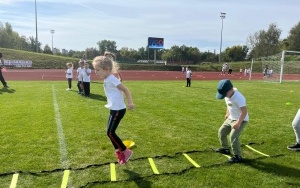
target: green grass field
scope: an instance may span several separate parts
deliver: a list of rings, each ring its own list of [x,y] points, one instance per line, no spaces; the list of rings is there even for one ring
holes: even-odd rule
[[[218,130],[223,121],[226,106],[224,101],[215,99],[217,81],[193,81],[191,89],[184,87],[185,81],[125,81],[124,83],[131,91],[136,108],[127,112],[117,131],[122,140],[135,140],[134,154],[129,163],[124,166],[115,164],[115,174],[111,164],[116,162],[113,148],[106,134],[106,127],[109,111],[104,107],[106,100],[104,95],[102,82],[91,82],[91,98],[85,98],[78,95],[76,91],[76,85],[73,81],[73,91],[66,91],[67,82],[9,81],[10,90],[0,89],[1,104],[0,151],[0,187],[8,187],[15,183],[19,187],[61,187],[66,168],[70,170],[68,178],[68,187],[219,187],[300,187],[300,153],[287,150],[286,146],[295,142],[295,138],[291,123],[300,105],[299,97],[300,89],[298,81],[278,84],[255,81],[233,81],[234,86],[246,97],[250,121],[241,136],[242,150],[245,161],[240,164],[228,164],[226,156],[216,153],[212,149],[220,147],[217,135]],[[251,147],[269,156],[265,156],[245,147],[249,142]],[[182,154],[186,154],[201,167],[196,167]],[[149,162],[150,157],[153,161],[158,171],[153,171]],[[112,181],[111,174],[115,175],[116,180]],[[292,105],[285,105],[288,101]],[[18,177],[16,182],[16,173]]]

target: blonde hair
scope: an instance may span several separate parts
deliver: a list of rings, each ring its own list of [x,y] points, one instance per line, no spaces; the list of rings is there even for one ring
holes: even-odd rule
[[[98,56],[93,59],[93,65],[94,69],[98,68],[102,68],[102,69],[111,71],[113,73],[118,73],[119,67],[118,63],[114,61],[114,54],[107,52],[103,55],[105,56]]]
[[[66,66],[71,66],[73,69],[73,63],[72,62],[68,62],[67,64],[66,62]]]

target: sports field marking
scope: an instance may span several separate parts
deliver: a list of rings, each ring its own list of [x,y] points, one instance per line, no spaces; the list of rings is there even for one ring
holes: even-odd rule
[[[245,145],[246,147],[257,153],[267,157],[270,157],[270,155],[268,155],[257,150],[248,145]]]
[[[62,188],[67,188],[68,180],[70,172],[70,170],[65,170],[64,173],[62,182],[61,187]]]
[[[16,188],[19,175],[17,172],[15,175],[14,173],[10,186],[10,188]]]
[[[55,114],[55,118],[57,126],[58,135],[58,139],[60,148],[60,159],[63,168],[67,168],[68,166],[67,152],[64,135],[61,120],[58,103],[57,100],[56,93],[54,87],[54,85],[52,85],[53,102]]]
[[[115,163],[110,163],[111,178],[111,181],[116,181],[116,174]]]
[[[150,165],[152,169],[155,174],[159,174],[159,171],[158,171],[154,162],[152,158],[148,158]]]
[[[232,157],[230,155],[222,154],[224,156],[228,158],[229,159]]]
[[[199,168],[201,166],[199,165],[191,158],[185,153],[182,154],[188,159],[186,160],[188,160],[197,168]]]

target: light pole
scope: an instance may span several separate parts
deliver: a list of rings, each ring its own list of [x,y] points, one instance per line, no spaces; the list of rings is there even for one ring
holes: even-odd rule
[[[35,15],[36,29],[36,52],[38,52],[38,37],[37,24],[37,9],[36,0],[35,1]]]
[[[52,52],[54,55],[53,48],[53,35],[55,32],[55,30],[51,29],[50,32],[52,35]]]
[[[223,25],[223,19],[225,18],[226,14],[227,13],[222,13],[222,11],[220,16],[222,21],[221,34],[221,39],[220,48],[219,59],[219,63],[221,63],[221,57],[222,43],[222,39]]]

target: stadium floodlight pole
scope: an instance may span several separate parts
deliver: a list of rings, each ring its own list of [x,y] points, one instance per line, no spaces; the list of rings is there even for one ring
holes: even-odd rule
[[[36,52],[38,52],[38,37],[37,24],[37,7],[36,0],[35,1],[35,20],[36,24],[35,22],[36,26]]]
[[[55,30],[51,29],[50,32],[52,35],[52,52],[54,55],[53,48],[53,35],[55,32]]]
[[[223,19],[225,18],[226,14],[227,13],[222,13],[222,11],[220,16],[222,21],[221,34],[220,50],[219,57],[219,63],[221,63],[221,57],[222,43],[222,39],[223,25]]]

